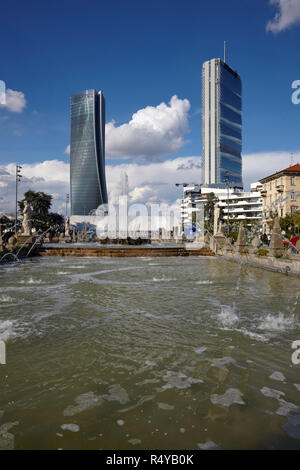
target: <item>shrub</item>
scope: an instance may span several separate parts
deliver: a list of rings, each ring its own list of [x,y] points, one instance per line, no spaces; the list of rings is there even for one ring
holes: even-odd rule
[[[258,251],[258,255],[261,256],[267,256],[268,252],[268,250],[264,249],[259,249]]]

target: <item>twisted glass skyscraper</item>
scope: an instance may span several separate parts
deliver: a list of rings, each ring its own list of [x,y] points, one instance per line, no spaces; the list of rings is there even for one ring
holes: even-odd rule
[[[100,205],[108,202],[106,185],[105,170],[105,100],[102,91],[98,92],[95,90],[87,90],[71,96],[71,133],[70,156],[70,174],[71,196],[71,215],[87,215],[94,210]]]
[[[202,73],[202,182],[204,186],[217,187],[223,188],[228,180],[231,187],[243,188],[242,177],[242,159],[241,155],[242,147],[242,111],[241,88],[241,79],[239,75],[224,62],[220,59],[213,59],[203,64]]]

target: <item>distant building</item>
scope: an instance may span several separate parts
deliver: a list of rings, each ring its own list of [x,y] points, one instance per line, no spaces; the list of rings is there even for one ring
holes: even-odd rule
[[[203,64],[202,73],[202,182],[204,186],[220,188],[225,187],[227,179],[230,186],[243,189],[242,176],[242,114],[241,79],[238,73],[229,67],[225,62],[218,58],[207,61]]]
[[[70,154],[70,174],[71,196],[71,215],[88,215],[100,205],[108,203],[105,173],[105,100],[102,91],[98,92],[95,90],[87,90],[71,96],[71,131]]]
[[[218,199],[217,205],[223,211],[223,221],[226,222],[229,214],[229,220],[239,222],[245,221],[250,229],[253,222],[260,226],[262,222],[263,201],[261,193],[262,185],[259,183],[253,183],[251,186],[251,191],[247,192],[232,188],[225,189],[206,187],[200,187],[200,185],[186,185],[183,189],[183,195],[181,205],[181,212],[182,230],[191,234],[196,219],[196,215],[200,208],[201,204],[205,205],[207,201],[207,194],[213,192]]]
[[[289,214],[291,215],[300,210],[300,165],[298,162],[297,164],[284,169],[260,180],[260,182],[263,186],[262,194],[263,198],[263,229],[267,234],[270,230],[269,223],[273,220],[272,218],[276,215],[280,217],[284,217]]]

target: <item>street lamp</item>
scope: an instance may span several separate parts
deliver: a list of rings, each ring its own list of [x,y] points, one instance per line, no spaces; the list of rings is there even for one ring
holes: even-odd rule
[[[21,172],[22,166],[18,165],[16,165],[16,198],[15,203],[16,205],[15,210],[16,208],[15,215],[15,235],[17,232],[17,220],[18,206],[17,208],[18,200],[18,184],[21,180],[22,177]]]

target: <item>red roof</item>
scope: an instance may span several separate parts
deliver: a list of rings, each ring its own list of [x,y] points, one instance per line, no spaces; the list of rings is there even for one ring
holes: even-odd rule
[[[281,171],[300,171],[300,164],[298,163],[294,165],[287,168]]]
[[[299,172],[300,174],[300,164],[298,163],[294,165],[282,170],[270,175],[259,180],[261,182],[269,181],[271,179],[275,179],[273,178],[278,176],[276,175],[279,175],[283,173],[290,172]]]

